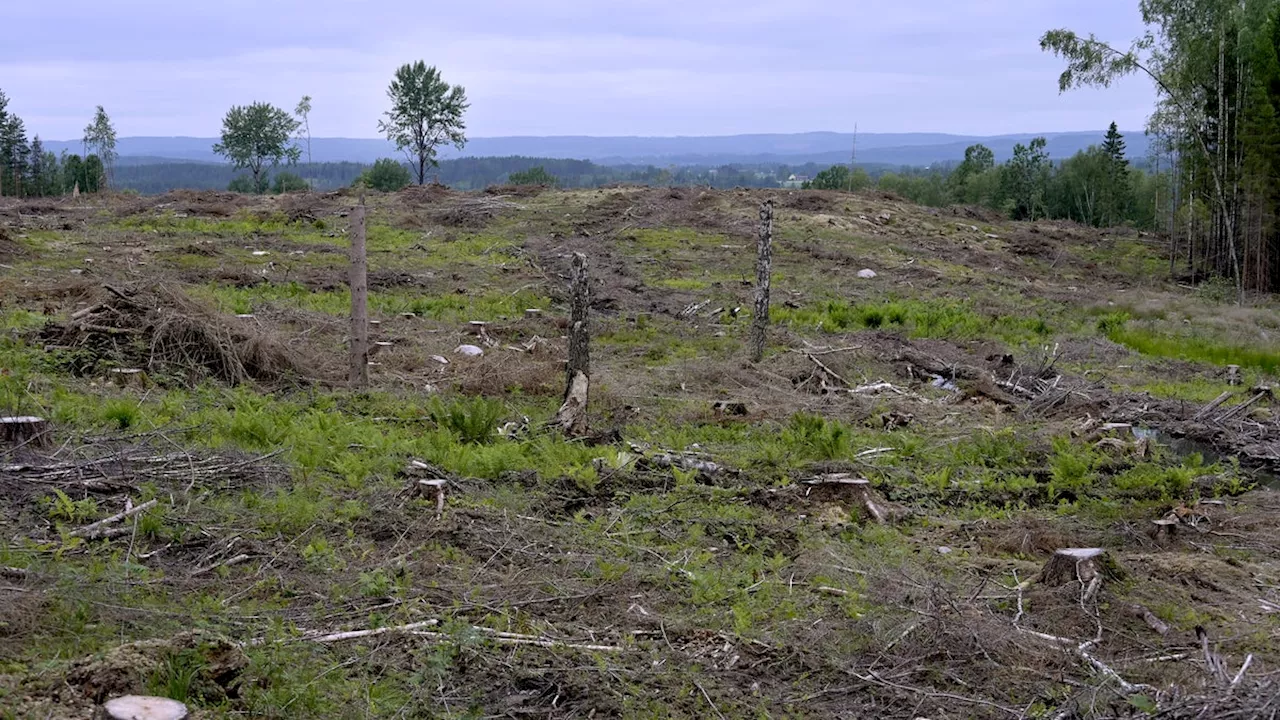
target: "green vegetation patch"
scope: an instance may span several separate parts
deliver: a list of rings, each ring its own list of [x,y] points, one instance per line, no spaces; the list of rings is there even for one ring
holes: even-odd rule
[[[520,290],[513,293],[490,291],[479,294],[428,295],[408,289],[387,290],[369,293],[369,308],[372,313],[388,316],[409,312],[427,318],[450,322],[476,320],[491,321],[506,317],[518,317],[527,308],[550,306],[551,300],[530,290]],[[351,304],[349,288],[327,291],[312,291],[299,282],[266,283],[249,287],[233,287],[214,284],[199,289],[201,293],[212,299],[220,311],[233,314],[250,314],[263,304],[272,303],[339,317],[349,317]]]
[[[927,338],[968,339],[995,337],[1015,342],[1042,340],[1053,332],[1044,318],[979,313],[969,303],[943,298],[927,300],[895,300],[879,303],[854,304],[843,300],[834,300],[797,309],[783,307],[774,309],[771,313],[776,323],[801,328],[814,328],[833,333],[870,329],[902,329],[911,337]]]
[[[1126,346],[1142,354],[1157,357],[1169,357],[1221,366],[1232,365],[1259,370],[1272,375],[1280,373],[1280,350],[1249,345],[1233,344],[1199,336],[1165,334],[1148,328],[1131,326],[1126,315],[1120,313],[1107,316],[1100,320],[1098,326],[1100,331],[1113,341]]]

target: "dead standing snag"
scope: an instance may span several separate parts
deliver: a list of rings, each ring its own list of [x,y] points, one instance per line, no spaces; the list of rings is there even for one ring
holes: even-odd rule
[[[767,200],[760,206],[760,222],[757,247],[756,282],[753,315],[750,337],[751,358],[752,362],[760,362],[764,354],[767,328],[769,323],[769,314],[772,256],[773,214],[773,200]]]
[[[351,327],[350,366],[349,380],[353,388],[364,389],[368,387],[368,362],[369,358],[367,296],[368,291],[367,278],[367,261],[366,252],[365,201],[362,195],[360,203],[352,213],[349,281],[352,301]]]
[[[568,436],[583,436],[587,429],[587,410],[590,381],[590,342],[589,317],[590,290],[586,256],[581,253],[574,253],[571,281],[571,309],[568,360],[566,366],[566,386],[563,403],[552,422]]]

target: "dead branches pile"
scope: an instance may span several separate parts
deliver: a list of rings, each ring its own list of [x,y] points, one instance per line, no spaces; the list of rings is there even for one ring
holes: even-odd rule
[[[431,214],[432,220],[442,225],[452,227],[480,228],[485,226],[494,218],[506,212],[520,209],[520,206],[507,200],[505,196],[481,196],[479,197],[464,197],[436,205]]]
[[[266,463],[279,452],[257,457],[245,457],[226,455],[197,456],[182,452],[159,453],[145,446],[127,446],[117,451],[89,457],[64,459],[53,457],[35,459],[19,464],[0,465],[0,480],[13,480],[16,487],[51,486],[65,489],[74,488],[93,493],[112,493],[137,490],[140,484],[149,483],[165,486],[181,483],[188,487],[199,484],[233,488],[265,481],[288,479],[287,470]]]
[[[193,384],[209,376],[235,385],[252,379],[270,382],[307,376],[301,357],[250,322],[221,315],[188,298],[180,289],[163,283],[122,289],[106,285],[91,293],[87,306],[74,312],[65,323],[45,326],[40,337],[51,349],[86,350],[90,353],[74,370],[87,375],[111,366],[138,367],[153,375],[174,378]]]
[[[1246,418],[1250,409],[1264,400],[1274,400],[1275,396],[1271,387],[1267,385],[1258,385],[1248,391],[1248,397],[1238,404],[1221,409],[1236,393],[1229,391],[1224,393],[1204,407],[1191,420],[1217,425],[1221,425]]]

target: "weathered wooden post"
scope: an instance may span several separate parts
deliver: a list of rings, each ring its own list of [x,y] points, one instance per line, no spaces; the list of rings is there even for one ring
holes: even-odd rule
[[[566,367],[566,386],[563,403],[553,421],[568,435],[577,436],[585,434],[590,380],[590,340],[589,319],[590,289],[586,255],[575,252],[572,263],[571,288],[571,308],[568,356]]]
[[[350,246],[350,269],[349,282],[352,302],[350,360],[350,384],[357,389],[368,388],[368,363],[369,357],[368,334],[366,230],[366,217],[365,198],[362,193],[359,204],[351,214]]]
[[[756,284],[753,318],[750,334],[751,358],[752,362],[760,362],[763,358],[769,321],[770,290],[772,258],[773,212],[773,199],[763,202],[760,208],[760,223],[757,247]]]

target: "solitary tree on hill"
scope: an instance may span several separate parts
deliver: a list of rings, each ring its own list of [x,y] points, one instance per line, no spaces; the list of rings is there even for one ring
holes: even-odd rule
[[[273,166],[286,161],[290,164],[297,163],[301,152],[291,141],[300,124],[290,113],[266,103],[253,103],[252,105],[231,107],[224,119],[221,141],[213,146],[213,151],[226,157],[236,169],[246,168],[251,172],[256,192],[264,192],[267,184],[262,171],[269,160]]]
[[[294,110],[294,114],[300,119],[301,127],[299,134],[299,139],[305,139],[306,143],[306,150],[309,164],[313,163],[311,148],[311,135],[309,125],[309,115],[312,109],[312,97],[306,94],[299,102]]]
[[[418,185],[425,182],[427,168],[437,165],[436,150],[439,145],[451,144],[461,149],[466,143],[463,115],[469,106],[464,88],[445,83],[436,68],[426,66],[423,61],[400,66],[387,92],[393,106],[379,123],[379,130],[405,154],[415,169]]]
[[[86,155],[98,155],[105,169],[105,180],[104,185],[109,183],[115,161],[118,156],[116,152],[116,132],[103,106],[99,105],[96,109],[94,120],[84,129],[83,144]]]
[[[1103,142],[1102,149],[1108,159],[1108,185],[1103,203],[1105,224],[1113,226],[1121,223],[1128,213],[1132,194],[1132,185],[1129,175],[1129,162],[1126,156],[1126,145],[1122,135],[1118,131],[1117,124],[1112,122]]]
[[[1113,161],[1118,165],[1127,168],[1128,162],[1125,156],[1126,148],[1126,144],[1121,134],[1120,134],[1116,123],[1112,122],[1105,137],[1103,148]]]

